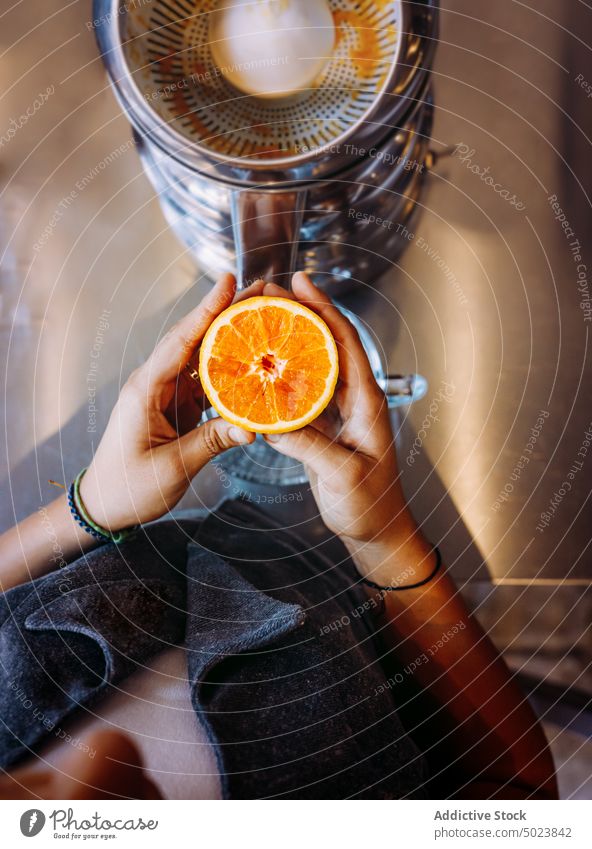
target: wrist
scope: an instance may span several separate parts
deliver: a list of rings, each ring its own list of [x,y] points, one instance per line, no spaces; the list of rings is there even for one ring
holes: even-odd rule
[[[430,575],[434,566],[434,549],[414,523],[409,527],[396,533],[384,534],[372,540],[364,541],[343,540],[360,574],[365,578],[381,586],[401,586],[418,583]]]
[[[106,508],[106,494],[100,488],[92,466],[78,477],[77,503],[83,514],[83,519],[92,526],[99,526],[95,529],[115,537],[119,534],[123,535],[135,524],[123,516],[119,517],[114,509],[113,499],[109,499],[109,513]]]
[[[109,531],[115,531],[120,529],[113,525],[102,506],[103,501],[94,473],[92,465],[84,474],[79,483],[79,495],[82,502],[87,513],[97,525],[104,528]]]

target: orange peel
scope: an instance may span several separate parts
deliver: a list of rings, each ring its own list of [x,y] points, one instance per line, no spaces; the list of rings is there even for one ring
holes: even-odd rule
[[[270,434],[294,431],[310,423],[326,408],[332,398],[338,378],[339,364],[337,346],[328,326],[315,312],[290,298],[259,296],[237,302],[219,315],[213,322],[206,333],[200,349],[199,374],[202,387],[214,409],[226,420],[248,431]]]

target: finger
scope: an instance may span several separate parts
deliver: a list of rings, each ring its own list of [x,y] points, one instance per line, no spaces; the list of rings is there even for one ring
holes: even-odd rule
[[[346,465],[350,464],[353,456],[351,452],[312,426],[307,426],[299,430],[283,434],[269,434],[264,437],[278,452],[301,462],[311,469],[317,475],[326,481],[330,481],[331,476],[339,477]]]
[[[186,364],[187,368],[181,369],[180,374],[184,379],[186,384],[192,392],[195,397],[199,399],[203,406],[208,404],[207,398],[203,392],[198,375],[199,353],[198,347],[193,350]],[[258,280],[249,286],[237,291],[234,299],[234,303],[262,294],[265,283],[263,280]]]
[[[169,423],[179,435],[183,435],[193,429],[199,421],[206,405],[204,401],[205,396],[200,384],[190,381],[194,385],[178,387],[181,391],[176,392],[164,412],[165,417]]]
[[[334,399],[332,400],[325,410],[313,421],[309,425],[318,430],[330,439],[335,439],[338,435],[343,424],[341,418],[338,406]]]
[[[273,283],[266,283],[264,287],[263,294],[270,297],[284,297],[289,299],[296,300],[294,293],[285,288]]]
[[[221,418],[216,418],[205,423],[179,439],[177,443],[177,448],[180,452],[183,465],[189,478],[194,477],[210,460],[229,449],[241,445],[246,445],[255,441],[255,435],[227,422]]]
[[[258,280],[243,289],[237,289],[232,303],[237,303],[258,295],[261,295],[266,284],[264,280]],[[188,363],[196,368],[199,361],[199,350],[195,347],[189,358]]]
[[[376,383],[365,351],[356,330],[349,320],[335,307],[330,298],[313,284],[309,277],[303,272],[297,272],[292,278],[292,288],[299,301],[313,310],[327,323],[334,337],[338,347],[340,363],[340,376],[343,382],[354,388],[371,385]]]
[[[145,380],[150,386],[155,387],[176,378],[180,371],[188,362],[195,348],[202,339],[213,320],[232,303],[236,288],[235,278],[230,274],[224,274],[202,300],[199,305],[170,329],[157,346],[151,356],[141,368],[138,377]]]
[[[315,311],[326,321],[336,340],[339,355],[340,379],[334,398],[339,410],[343,424],[339,439],[344,446],[358,448],[369,455],[375,455],[390,431],[390,424],[384,409],[384,395],[379,388],[358,334],[351,322],[334,306],[329,297],[315,286],[306,274],[299,272],[293,277],[293,289],[301,302]]]
[[[200,303],[197,308],[182,319],[167,333],[147,363],[151,368],[151,382],[155,385],[169,381],[178,375],[188,363],[197,364],[196,349],[212,321],[231,304],[236,290],[234,277],[228,273],[222,277],[211,291]],[[235,300],[238,301],[261,294],[265,283],[261,279],[237,293]]]

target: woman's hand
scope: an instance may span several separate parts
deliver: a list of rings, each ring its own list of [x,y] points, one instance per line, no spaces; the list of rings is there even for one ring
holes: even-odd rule
[[[80,492],[84,505],[95,522],[112,531],[157,519],[173,507],[185,493],[191,480],[213,457],[234,446],[254,442],[255,436],[219,418],[196,427],[205,405],[205,398],[200,385],[187,373],[186,365],[195,363],[197,349],[211,322],[232,303],[235,292],[235,279],[226,274],[193,311],[172,328],[161,341],[145,364],[132,374],[123,388],[92,462],[81,482]],[[241,293],[241,297],[261,294],[263,283],[258,283]]]
[[[299,273],[293,277],[292,295],[323,318],[333,333],[339,352],[340,376],[332,404],[314,423],[298,431],[265,437],[276,450],[304,463],[308,472],[313,492],[324,521],[329,528],[342,539],[363,573],[377,583],[394,584],[412,561],[415,565],[413,581],[425,576],[417,574],[417,568],[429,573],[431,569],[430,548],[419,532],[406,504],[400,483],[393,436],[385,396],[378,386],[355,328],[305,274]],[[278,287],[268,284],[263,294],[289,295]]]

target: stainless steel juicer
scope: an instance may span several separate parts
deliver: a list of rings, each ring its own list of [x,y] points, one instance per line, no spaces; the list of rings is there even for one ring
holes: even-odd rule
[[[219,0],[94,0],[94,16],[98,42],[115,91],[136,132],[140,154],[171,226],[210,275],[236,269],[240,284],[258,277],[283,281],[296,264],[311,273],[318,284],[336,294],[354,280],[369,282],[387,269],[404,245],[399,233],[411,215],[425,175],[432,116],[430,68],[437,37],[437,0],[410,2],[394,0],[329,0],[338,36],[333,55],[314,86],[278,101],[240,94],[214,66],[207,24],[212,11],[224,4]],[[378,217],[387,225],[373,226]]]

